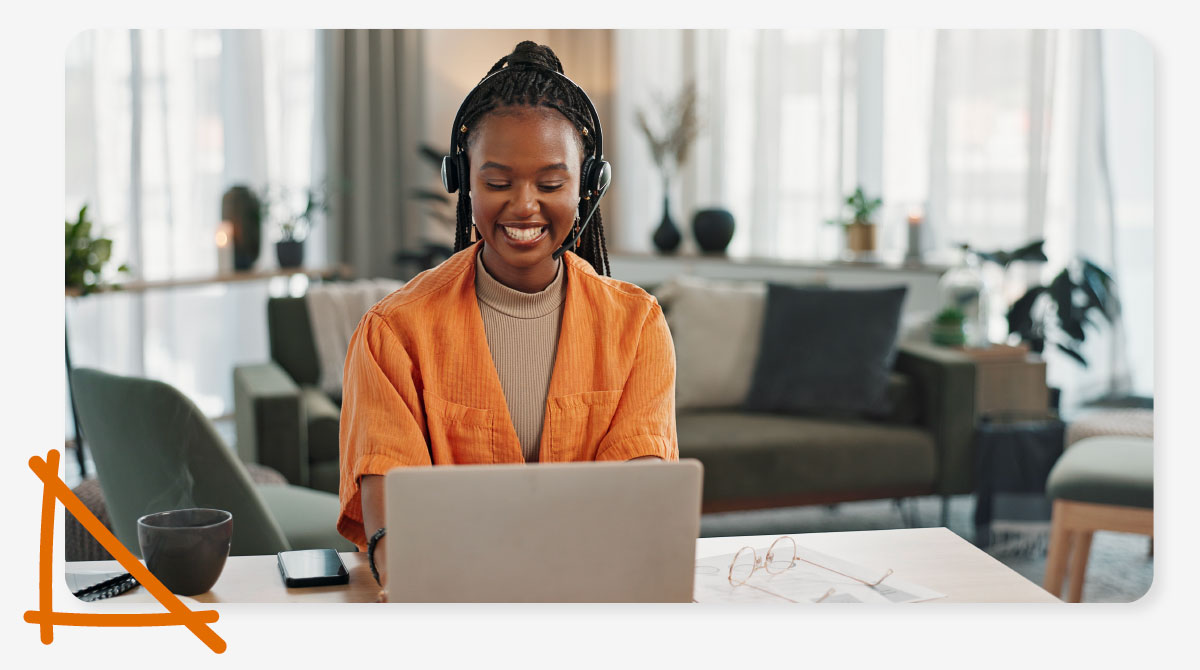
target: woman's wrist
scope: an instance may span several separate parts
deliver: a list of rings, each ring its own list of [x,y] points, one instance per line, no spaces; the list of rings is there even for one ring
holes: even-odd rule
[[[372,575],[376,582],[382,586],[382,581],[379,566],[376,561],[376,554],[379,549],[379,544],[386,534],[386,528],[381,526],[372,536],[368,542],[367,554],[368,562]]]

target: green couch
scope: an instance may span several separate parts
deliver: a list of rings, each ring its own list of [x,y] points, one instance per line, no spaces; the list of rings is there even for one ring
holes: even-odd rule
[[[339,484],[339,441],[340,398],[327,396],[318,386],[320,372],[316,346],[310,323],[307,302],[303,297],[270,298],[267,305],[270,362],[237,366],[234,371],[235,418],[238,454],[245,461],[268,465],[281,473],[292,484],[337,493]]]
[[[681,456],[698,458],[705,465],[704,508],[706,512],[765,507],[929,495],[947,496],[972,492],[975,367],[962,353],[929,345],[903,344],[899,347],[889,388],[895,409],[886,420],[874,421],[757,414],[735,410],[679,412],[677,420]],[[265,464],[283,473],[291,483],[331,491],[338,490],[338,398],[328,397],[317,388],[318,368],[316,351],[304,298],[272,298],[268,304],[271,362],[235,369],[235,397],[239,452],[244,460]]]
[[[681,457],[695,457],[705,464],[704,505],[705,512],[928,495],[947,496],[972,492],[975,369],[973,363],[961,353],[939,347],[903,343],[899,348],[888,388],[895,410],[884,420],[840,419],[754,413],[731,410],[683,411],[677,417]]]

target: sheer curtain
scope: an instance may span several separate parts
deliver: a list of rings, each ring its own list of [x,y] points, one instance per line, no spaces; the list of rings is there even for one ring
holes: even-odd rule
[[[619,153],[616,173],[623,251],[651,251],[649,239],[661,215],[661,195],[645,142],[635,124],[635,109],[652,109],[655,98],[675,96],[685,81],[696,80],[701,96],[702,133],[671,202],[690,246],[687,225],[696,209],[716,205],[732,211],[738,224],[729,255],[818,261],[836,259],[842,246],[841,231],[822,222],[842,213],[840,200],[858,184],[885,201],[877,216],[880,252],[899,258],[906,244],[905,215],[915,206],[927,211],[922,247],[936,259],[962,241],[984,249],[1016,247],[1033,238],[1045,238],[1049,262],[1040,268],[1018,268],[995,278],[1003,290],[992,339],[1004,337],[1003,305],[1019,296],[1029,280],[1048,280],[1079,254],[1114,272],[1127,311],[1121,325],[1089,332],[1086,370],[1055,352],[1048,353],[1051,383],[1062,387],[1066,404],[1114,390],[1151,394],[1153,386],[1153,124],[1153,55],[1137,35],[1121,31],[969,30],[730,30],[726,31],[618,31],[616,131]]]
[[[97,231],[113,239],[112,268],[127,262],[135,279],[156,280],[210,276],[218,271],[214,239],[223,191],[233,184],[244,183],[260,193],[267,184],[296,191],[320,179],[313,173],[314,57],[315,37],[313,31],[103,30],[84,32],[69,45],[66,57],[66,216],[72,219],[86,203]],[[268,291],[286,292],[286,285],[248,282],[123,294],[118,292],[68,299],[66,314],[73,364],[159,379],[177,386],[211,416],[232,412],[232,367],[238,363],[266,359],[265,300]],[[280,234],[272,222],[264,222],[262,249],[256,268],[275,268],[274,245]],[[306,261],[313,266],[325,262],[324,235],[315,230],[306,246]]]

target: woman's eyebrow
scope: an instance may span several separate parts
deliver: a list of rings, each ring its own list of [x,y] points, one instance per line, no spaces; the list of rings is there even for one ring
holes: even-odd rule
[[[495,169],[511,172],[513,168],[493,161],[488,161],[480,166],[480,170]],[[539,168],[538,172],[556,171],[560,170],[565,171],[570,169],[565,163],[556,163]]]

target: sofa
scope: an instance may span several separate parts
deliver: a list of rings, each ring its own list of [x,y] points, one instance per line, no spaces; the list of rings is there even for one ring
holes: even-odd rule
[[[898,344],[887,381],[888,412],[880,417],[816,416],[747,411],[735,402],[723,407],[680,407],[676,415],[681,457],[697,458],[705,467],[703,508],[706,512],[931,495],[947,496],[972,492],[975,366],[959,351],[913,342]],[[271,361],[237,368],[234,374],[238,451],[245,461],[262,463],[282,472],[289,482],[328,491],[337,491],[339,398],[322,391],[317,385],[319,365],[305,298],[271,298],[267,307]],[[671,322],[671,300],[661,298]],[[672,332],[679,348],[682,333]]]
[[[270,361],[238,366],[233,373],[237,451],[243,462],[264,464],[278,471],[292,484],[337,493],[339,485],[339,444],[340,397],[328,393],[319,386],[322,374],[307,301],[304,297],[277,297],[268,299],[267,316]]]

